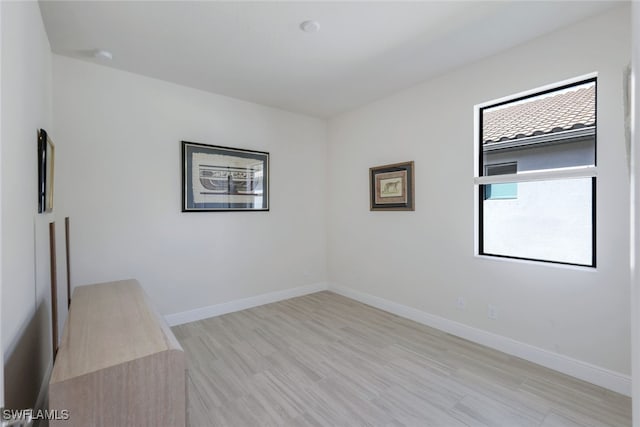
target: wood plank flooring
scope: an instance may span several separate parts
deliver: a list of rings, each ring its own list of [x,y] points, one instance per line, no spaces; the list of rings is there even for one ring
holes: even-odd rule
[[[190,426],[504,426],[576,427],[631,426],[631,399],[596,386],[382,311],[327,291],[174,327],[174,333],[187,353],[189,400]]]

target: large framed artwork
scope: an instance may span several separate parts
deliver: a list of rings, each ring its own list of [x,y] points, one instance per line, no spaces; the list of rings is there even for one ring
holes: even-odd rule
[[[269,211],[269,153],[265,152],[218,146],[182,141],[182,212],[207,211]]]
[[[370,182],[370,210],[401,210],[414,211],[414,161],[409,162],[399,163],[374,167],[370,168],[369,178]]]
[[[39,129],[37,134],[38,150],[38,213],[52,212],[54,199],[54,176],[55,154],[55,146],[45,129]]]

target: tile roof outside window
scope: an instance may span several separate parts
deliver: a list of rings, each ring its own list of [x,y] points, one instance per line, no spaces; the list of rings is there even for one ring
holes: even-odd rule
[[[483,114],[483,144],[486,144],[517,139],[586,127],[595,126],[596,117],[595,94],[595,84],[588,85],[555,94],[532,98],[523,102],[517,102],[512,105],[498,107],[485,110]]]

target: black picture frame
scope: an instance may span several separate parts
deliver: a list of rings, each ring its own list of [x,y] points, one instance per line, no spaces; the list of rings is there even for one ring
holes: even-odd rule
[[[370,211],[386,210],[391,211],[411,211],[415,210],[414,199],[415,199],[414,176],[414,161],[405,162],[373,167],[369,168],[370,198]]]
[[[38,169],[38,213],[47,213],[52,212],[53,208],[54,182],[55,146],[45,129],[39,129],[37,133]]]
[[[259,211],[269,211],[269,153],[267,152],[212,145],[185,141],[181,141],[182,177],[182,212]]]

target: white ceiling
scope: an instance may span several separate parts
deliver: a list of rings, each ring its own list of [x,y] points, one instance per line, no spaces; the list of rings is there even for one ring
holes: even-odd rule
[[[513,1],[373,2],[363,1],[341,2],[257,2],[75,1],[40,1],[45,26],[53,51],[59,54],[101,63],[108,66],[220,94],[320,117],[329,117],[418,83],[445,71],[518,44],[615,6],[613,1]],[[298,28],[301,22],[310,19],[318,20],[322,29],[317,33],[304,33]],[[98,47],[113,52],[113,60],[107,63],[93,58],[92,53]]]

